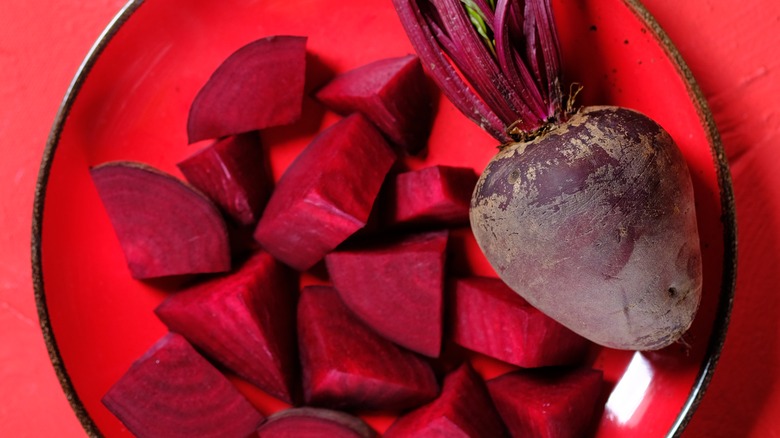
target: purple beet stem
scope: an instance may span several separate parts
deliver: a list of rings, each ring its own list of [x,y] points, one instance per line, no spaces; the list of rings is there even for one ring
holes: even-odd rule
[[[494,7],[489,0],[393,0],[397,12],[411,42],[426,69],[452,103],[464,114],[501,142],[513,139],[509,132],[515,127],[523,132],[534,132],[551,120],[563,116],[560,76],[560,50],[550,0],[497,0]],[[480,35],[473,18],[476,14],[484,24],[483,30],[487,37]]]

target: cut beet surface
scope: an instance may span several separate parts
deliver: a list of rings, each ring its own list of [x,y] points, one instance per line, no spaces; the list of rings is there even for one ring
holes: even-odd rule
[[[580,436],[586,431],[593,417],[601,390],[603,375],[601,371],[588,369],[564,369],[548,368],[535,370],[522,370],[507,374],[488,381],[487,386],[497,409],[513,437],[518,438],[536,437],[543,438],[572,438]]]
[[[278,412],[270,416],[267,420],[257,431],[257,438],[373,438],[378,437],[377,433],[361,419],[346,413],[332,410],[319,408],[303,407],[305,408],[293,408]]]
[[[440,353],[442,338],[443,288],[445,261],[448,233],[443,231],[410,236],[400,241],[369,247],[335,251],[326,256],[326,265],[334,286],[348,307],[364,322],[382,336],[404,347],[431,357],[436,357]]]
[[[451,304],[448,310],[451,335],[454,342],[469,349],[506,362],[526,368],[570,364],[582,359],[591,343],[539,311],[498,279],[482,277],[472,277],[454,280]]]
[[[498,438],[509,436],[496,410],[483,380],[469,365],[465,363],[445,377],[440,396],[432,402],[400,417],[383,435],[388,438],[445,437]]]
[[[322,259],[325,255],[366,224],[373,205],[385,177],[395,161],[396,157],[379,132],[362,116],[354,114],[333,125],[318,135],[285,171],[268,203],[255,231],[255,238],[266,250],[285,263],[301,271],[306,270]]]
[[[223,272],[231,268],[230,247],[226,225],[220,212],[206,196],[183,182],[168,174],[141,163],[124,161],[103,163],[90,169],[91,176],[116,233],[133,277],[139,279],[188,274]]]
[[[187,128],[189,143],[209,139],[216,139],[226,136],[292,123],[300,117],[304,92],[306,53],[306,38],[299,36],[271,36],[247,44],[230,55],[215,71],[195,97],[190,109]]]
[[[414,408],[435,398],[438,392],[438,384],[429,364],[413,353],[405,350],[379,336],[359,321],[344,305],[335,290],[327,286],[308,286],[301,291],[297,318],[304,393],[307,404],[339,409],[380,410],[398,410]]]
[[[102,402],[138,438],[175,437],[245,437],[257,429],[264,418],[213,365],[204,358],[180,335],[170,333],[161,339],[133,364],[130,368],[103,397]]]
[[[209,281],[169,296],[155,311],[158,316],[170,330],[181,334],[211,358],[271,395],[289,403],[294,403],[294,383],[298,376],[295,319],[297,292],[297,277],[292,270],[273,259],[268,253],[260,251],[243,264],[240,269],[229,275]]]
[[[317,92],[316,98],[334,111],[343,114],[359,111],[380,128],[391,141],[410,154],[415,154],[424,148],[431,129],[434,114],[433,99],[429,90],[427,80],[417,56],[410,55],[402,57],[379,60],[344,73],[336,77]]]
[[[273,182],[268,164],[261,147],[258,134],[252,132],[229,137],[216,141],[179,163],[177,165],[189,183],[207,195],[229,216],[238,223],[245,225],[255,225],[273,189]]]
[[[464,225],[469,223],[469,211],[471,196],[478,178],[476,172],[471,168],[464,168],[438,165],[419,170],[402,173],[396,176],[392,182],[389,210],[386,220],[392,225],[412,223],[418,224]]]

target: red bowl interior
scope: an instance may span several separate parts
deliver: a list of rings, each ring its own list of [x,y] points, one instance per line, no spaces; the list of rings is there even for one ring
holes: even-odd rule
[[[143,161],[181,177],[174,164],[195,151],[199,145],[186,145],[186,116],[192,99],[218,64],[237,48],[259,37],[276,34],[307,35],[311,83],[320,83],[338,72],[384,57],[402,55],[413,52],[389,1],[252,0],[149,0],[129,7],[89,59],[69,96],[51,140],[43,168],[39,218],[38,296],[44,327],[54,335],[49,345],[66,391],[73,391],[75,406],[87,428],[113,438],[131,435],[99,402],[104,393],[150,345],[167,331],[151,311],[167,293],[156,286],[131,279],[115,234],[89,177],[88,167],[116,159]],[[643,111],[671,132],[688,161],[694,180],[705,276],[702,308],[684,342],[657,352],[645,353],[599,349],[592,356],[592,365],[603,370],[607,383],[604,393],[605,406],[597,425],[596,437],[662,436],[686,421],[689,406],[706,383],[706,367],[714,362],[727,318],[724,301],[732,291],[733,278],[723,272],[734,261],[721,216],[734,215],[730,205],[720,205],[725,178],[716,155],[719,146],[705,106],[661,33],[635,5],[618,0],[556,1],[554,5],[559,25],[566,79],[584,84],[583,103],[619,105]],[[439,164],[474,167],[479,173],[495,151],[496,142],[441,99],[426,159],[407,159],[410,168]],[[302,123],[263,132],[264,145],[271,150],[273,173],[277,177],[317,131],[339,119],[307,98]],[[459,261],[475,274],[494,275],[468,233],[460,233],[467,257]],[[282,406],[239,383],[266,413]],[[474,363],[484,375],[493,375],[507,368],[478,356]],[[387,426],[387,418],[368,418],[379,429]]]

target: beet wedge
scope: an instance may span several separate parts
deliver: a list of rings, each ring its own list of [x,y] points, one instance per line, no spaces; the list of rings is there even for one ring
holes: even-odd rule
[[[441,393],[437,399],[430,403],[400,417],[393,423],[383,436],[387,438],[412,438],[428,436],[445,437],[494,438],[508,437],[505,427],[494,406],[484,382],[468,363],[465,363],[445,377]]]
[[[419,60],[416,56],[409,56],[379,60],[338,75],[316,93],[315,97],[329,108],[344,115],[354,112],[360,112],[370,120],[394,143],[410,154],[416,154],[424,148],[433,122],[434,110],[427,80]]]
[[[603,376],[601,370],[548,368],[535,370],[522,370],[507,374],[488,381],[487,385],[496,407],[513,438],[537,437],[542,438],[572,438],[581,436],[591,423],[601,391]]]
[[[432,224],[452,226],[469,224],[469,211],[471,196],[478,178],[476,172],[471,168],[465,168],[437,165],[431,167],[399,174],[392,180],[390,207],[386,219],[390,225],[409,224]]]
[[[433,372],[429,364],[413,353],[405,350],[379,336],[359,321],[344,305],[335,290],[327,286],[308,286],[302,290],[299,303],[297,318],[304,393],[307,404],[329,407],[333,409],[396,410],[414,408],[435,398],[439,388]]]
[[[264,155],[257,132],[252,132],[228,137],[214,142],[177,164],[178,167],[189,183],[205,194],[237,223],[245,225],[254,225],[259,219],[260,214],[273,189],[273,181],[270,171],[270,167]]]
[[[360,418],[343,412],[319,408],[304,407],[284,410],[271,415],[267,420],[257,431],[257,438],[377,438],[378,434]]]
[[[335,251],[326,256],[326,265],[334,286],[346,305],[366,324],[384,337],[406,348],[430,357],[437,357],[441,351],[443,323],[443,286],[446,251],[448,234],[445,230],[409,236],[400,241],[369,247]]]
[[[231,268],[231,257],[227,228],[220,212],[207,197],[190,186],[170,175],[142,163],[125,161],[103,163],[90,169],[91,176],[116,233],[132,276],[139,279],[189,274],[223,272]]]
[[[322,259],[325,255],[366,224],[373,205],[387,173],[397,158],[379,132],[362,116],[354,114],[333,125],[318,135],[287,169],[280,179],[253,235],[263,248],[288,265],[302,271],[306,270]]]
[[[240,48],[223,61],[200,90],[191,104],[187,125],[189,143],[209,139],[216,139],[226,136],[292,123],[300,117],[304,93],[306,58],[306,38],[299,36],[271,36],[250,43]]]
[[[157,342],[131,366],[129,370],[115,383],[102,399],[103,404],[138,438],[166,437],[170,438],[211,437],[246,437],[261,424],[264,418],[215,367],[204,358],[179,334],[169,333]]]
[[[571,364],[583,358],[589,348],[590,342],[544,314],[532,306],[499,279],[482,277],[455,279],[448,318],[453,341],[466,348],[509,363],[527,368]]]
[[[271,395],[289,403],[294,401],[294,384],[297,380],[297,349],[295,335],[295,319],[297,292],[297,276],[287,267],[278,262],[265,252],[259,251],[243,264],[236,272],[195,286],[170,296],[154,310],[162,322],[172,331],[179,333],[204,352],[209,357]]]

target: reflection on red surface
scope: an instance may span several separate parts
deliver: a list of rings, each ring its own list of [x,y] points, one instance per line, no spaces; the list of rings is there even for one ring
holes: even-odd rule
[[[308,73],[322,81],[332,74],[384,57],[408,54],[412,50],[389,2],[306,0],[146,0],[107,46],[87,78],[65,124],[53,162],[45,202],[42,246],[44,287],[52,325],[65,367],[85,408],[107,438],[130,435],[99,401],[107,389],[165,329],[151,311],[167,292],[131,279],[109,222],[88,175],[89,166],[116,159],[140,160],[180,176],[174,164],[197,150],[186,142],[186,115],[191,100],[221,60],[246,42],[272,34],[309,35],[308,48],[316,70]],[[598,437],[657,437],[666,434],[689,396],[700,367],[719,294],[723,251],[717,181],[709,144],[698,111],[680,74],[650,30],[621,0],[555,0],[554,5],[559,23],[566,78],[585,84],[582,97],[587,104],[617,104],[645,112],[666,128],[680,145],[693,173],[703,254],[705,278],[702,308],[685,342],[657,352],[643,354],[603,349],[594,352],[592,365],[605,371],[604,408],[595,433]],[[435,164],[472,167],[481,172],[496,149],[493,139],[469,122],[446,101],[441,101],[426,158],[408,160],[410,169]],[[304,126],[281,127],[263,133],[263,144],[270,152],[276,178],[320,128],[339,119],[307,99]],[[459,233],[459,245],[465,252],[463,259],[451,264],[485,276],[491,272],[470,238]],[[258,397],[258,402],[270,411],[279,407]],[[479,366],[485,375],[500,369],[492,366]]]
[[[636,352],[633,356],[628,366],[609,396],[605,406],[605,415],[608,420],[623,425],[630,425],[632,420],[640,416],[638,410],[644,399],[649,388],[654,374],[650,363],[641,352]]]

